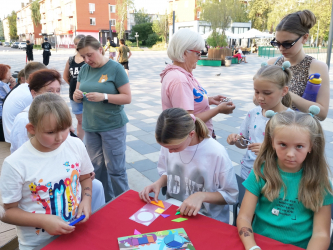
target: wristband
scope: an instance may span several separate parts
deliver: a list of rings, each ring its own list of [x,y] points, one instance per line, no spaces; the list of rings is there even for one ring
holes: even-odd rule
[[[249,250],[262,249],[258,246],[254,246],[249,249]]]

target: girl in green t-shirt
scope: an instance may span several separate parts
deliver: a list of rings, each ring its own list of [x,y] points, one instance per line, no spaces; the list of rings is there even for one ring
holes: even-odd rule
[[[327,250],[330,240],[331,205],[333,201],[332,188],[329,179],[329,166],[325,158],[325,142],[323,130],[316,116],[320,111],[319,107],[314,105],[309,108],[310,113],[292,112],[275,113],[270,110],[266,112],[266,117],[271,118],[266,127],[264,140],[254,165],[253,169],[248,178],[243,184],[246,190],[237,221],[237,225],[240,237],[246,250],[262,249],[255,242],[253,232],[282,242],[286,244],[291,244],[309,250]],[[251,224],[254,215],[254,220]]]

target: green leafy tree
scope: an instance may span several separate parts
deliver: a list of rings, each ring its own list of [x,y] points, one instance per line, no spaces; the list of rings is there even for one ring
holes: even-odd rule
[[[215,37],[213,34],[211,35],[207,38],[207,44],[212,47],[223,47],[228,45],[226,38],[228,38],[225,35],[221,34],[215,34]]]
[[[150,23],[151,21],[151,17],[147,14],[143,8],[139,10],[135,10],[134,17],[135,24]]]
[[[142,42],[142,44],[145,44],[147,40],[149,35],[154,33],[152,29],[152,23],[141,23],[143,24],[139,24],[132,27],[132,30],[131,37],[135,37],[136,32],[138,33],[139,37],[138,36],[138,41]]]
[[[11,15],[9,16],[8,17],[9,31],[9,35],[11,40],[16,40],[18,39],[17,30],[17,26],[16,19],[17,21],[17,16],[15,11],[12,11]]]
[[[225,31],[230,25],[231,21],[236,19],[243,15],[246,16],[246,12],[244,12],[244,8],[242,7],[242,3],[238,0],[209,0],[203,1],[199,1],[197,6],[197,10],[201,10],[200,20],[203,20],[211,23],[212,32],[212,36],[216,41],[216,45],[219,41],[219,35],[217,29],[219,29],[222,31],[222,35],[225,35]]]
[[[167,40],[169,30],[169,26],[168,15],[166,14],[164,15],[160,15],[160,16],[159,20],[155,20],[153,23],[152,30],[160,37],[161,37],[163,42],[166,42]]]
[[[147,39],[146,43],[148,46],[152,46],[156,44],[157,42],[161,40],[159,36],[155,33],[150,34],[148,35],[148,39]]]
[[[0,40],[4,40],[4,33],[3,22],[4,21],[0,20]]]
[[[262,0],[252,0],[248,8],[248,17],[251,21],[252,25],[252,27],[259,30],[260,31],[264,31],[268,29],[267,25],[268,19],[268,15],[271,11],[272,1]]]
[[[31,18],[33,22],[36,27],[40,24],[41,16],[40,11],[40,7],[39,0],[35,0],[31,3],[30,7],[31,13]]]
[[[118,34],[118,38],[120,39],[124,38],[125,28],[125,24],[127,20],[127,13],[128,9],[133,8],[134,4],[133,0],[117,0],[116,8],[117,10],[117,17],[116,30]]]

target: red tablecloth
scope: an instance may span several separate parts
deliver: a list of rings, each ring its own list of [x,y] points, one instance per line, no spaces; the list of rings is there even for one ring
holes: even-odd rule
[[[172,216],[165,218],[159,216],[154,222],[147,226],[137,223],[128,218],[146,204],[140,200],[137,192],[130,190],[125,193],[92,215],[86,223],[76,226],[76,230],[71,234],[60,236],[42,249],[47,250],[72,249],[89,250],[95,249],[102,250],[102,249],[115,250],[119,249],[117,239],[119,237],[133,235],[135,229],[142,233],[147,233],[177,228],[184,228],[192,242],[196,250],[212,250],[221,249],[244,250],[243,245],[238,235],[237,228],[235,227],[201,215],[187,219],[189,220],[179,223],[170,221],[179,217],[175,215],[177,207],[173,205],[163,213],[168,214]],[[299,250],[302,249],[291,245],[287,245],[260,235],[255,234],[255,238],[258,245],[264,250]]]

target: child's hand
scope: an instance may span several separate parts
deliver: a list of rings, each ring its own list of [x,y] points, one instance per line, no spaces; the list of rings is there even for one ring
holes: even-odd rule
[[[43,224],[43,229],[51,235],[59,235],[72,233],[75,229],[75,226],[69,226],[65,221],[61,219],[61,217],[54,215],[46,215],[45,217],[45,221]]]
[[[181,215],[190,216],[196,216],[200,210],[203,202],[204,200],[204,193],[202,192],[198,192],[191,195],[186,199],[184,201],[177,211],[180,211]]]
[[[148,203],[152,202],[151,201],[149,194],[150,192],[154,192],[155,195],[154,198],[155,201],[158,202],[158,197],[160,190],[161,187],[156,183],[154,183],[144,188],[139,194],[140,199]]]
[[[223,102],[221,103],[217,106],[219,111],[219,113],[228,114],[229,114],[233,113],[234,108],[235,110],[235,104],[234,106],[233,102]]]
[[[83,198],[78,208],[78,213],[76,217],[76,218],[80,218],[83,213],[85,215],[85,219],[78,223],[79,224],[86,222],[89,218],[91,214],[91,198],[88,198],[88,197],[84,199]]]
[[[248,149],[255,153],[255,155],[259,155],[258,154],[260,150],[261,144],[263,143],[253,143],[249,145],[248,144]]]
[[[227,143],[230,145],[234,145],[239,138],[239,137],[238,135],[234,133],[235,134],[230,134],[227,139]]]
[[[226,97],[221,95],[219,95],[211,97],[207,98],[209,99],[209,105],[219,105],[223,99],[227,98]]]

